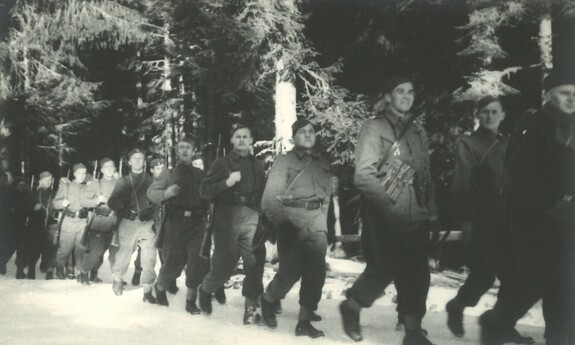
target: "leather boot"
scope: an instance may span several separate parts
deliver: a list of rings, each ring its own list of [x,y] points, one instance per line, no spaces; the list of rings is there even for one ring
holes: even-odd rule
[[[226,302],[226,297],[224,285],[217,290],[215,291],[214,296],[216,300],[219,304],[225,304]]]
[[[131,283],[134,286],[138,286],[140,284],[141,272],[142,271],[135,271],[132,278]]]
[[[47,272],[46,273],[46,278],[44,279],[49,280],[53,280],[54,278],[54,272],[50,271],[49,271]]]
[[[245,308],[245,310],[243,318],[243,324],[246,325],[264,325],[263,319],[257,311],[257,308],[253,306],[250,306]]]
[[[72,268],[66,267],[66,277],[71,280],[76,279],[76,275],[75,274],[73,266]]]
[[[161,305],[162,306],[169,306],[169,304],[165,290],[160,290],[158,287],[157,283],[154,284],[154,289],[156,296],[157,304]]]
[[[480,344],[485,345],[501,345],[506,342],[503,328],[496,319],[496,315],[494,310],[488,310],[480,316],[479,321],[480,326],[481,324],[480,339]]]
[[[276,315],[277,315],[281,314],[283,310],[282,307],[281,300],[277,300],[279,301],[276,301],[275,305],[275,309],[274,311]]]
[[[314,312],[315,311],[311,311],[310,314],[310,321],[314,322],[321,321],[322,319],[322,317]]]
[[[322,331],[317,329],[312,326],[309,320],[305,320],[307,321],[299,321],[296,326],[295,332],[296,336],[308,336],[313,339],[313,338],[317,338],[325,336],[325,335]]]
[[[268,302],[263,296],[260,303],[261,305],[262,317],[266,325],[270,328],[274,329],[277,327],[277,323],[275,311],[275,303]]]
[[[406,329],[406,332],[402,342],[402,345],[433,345],[422,333],[421,329],[409,330]]]
[[[33,266],[28,266],[27,277],[27,279],[32,279],[30,280],[36,279],[36,274],[35,267]]]
[[[346,300],[341,303],[339,307],[340,313],[342,317],[344,331],[353,341],[358,342],[363,339],[360,323],[360,316],[359,312],[351,308],[348,304],[349,302]]]
[[[192,315],[197,315],[201,314],[201,310],[197,307],[195,298],[194,300],[189,299],[191,300],[186,300],[186,304],[185,308],[186,312],[187,312]]]
[[[208,315],[212,313],[211,294],[206,292],[203,290],[201,284],[198,288],[199,305],[203,313],[208,314]]]
[[[447,303],[445,308],[448,315],[447,321],[447,325],[449,329],[456,337],[460,338],[464,336],[463,317],[463,313],[464,307],[458,301],[455,297]]]
[[[149,292],[144,292],[143,301],[144,303],[155,304],[157,303],[157,301],[155,297],[153,296],[151,291],[147,291]]]
[[[24,279],[26,278],[26,274],[24,272],[24,267],[17,267],[16,278],[17,279]]]
[[[121,280],[113,280],[113,291],[116,296],[121,296],[123,293],[123,281]]]
[[[94,268],[90,271],[89,276],[90,274],[90,281],[94,283],[100,283],[104,282],[98,277],[98,269]]]
[[[170,285],[166,290],[169,293],[174,295],[178,293],[179,289],[179,287],[177,285],[176,280],[173,280],[173,281]]]
[[[58,266],[56,269],[56,277],[61,280],[65,280],[66,279],[64,271],[64,267],[62,266]]]
[[[80,275],[80,282],[82,285],[86,285],[86,286],[90,285],[89,277],[88,273],[81,272]]]

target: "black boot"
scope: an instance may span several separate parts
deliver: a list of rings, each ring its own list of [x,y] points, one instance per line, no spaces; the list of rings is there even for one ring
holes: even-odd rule
[[[360,316],[359,312],[353,309],[349,306],[347,301],[343,301],[339,307],[342,318],[344,331],[353,341],[358,342],[363,339],[360,324]]]
[[[449,329],[453,334],[455,336],[459,338],[463,337],[465,332],[463,326],[463,313],[464,307],[455,299],[451,299],[446,305],[446,311],[448,315],[447,321],[447,325]]]
[[[186,304],[185,308],[186,312],[187,312],[192,315],[197,315],[201,314],[201,310],[197,307],[195,297],[194,299],[186,300]]]
[[[76,279],[76,274],[75,276],[74,268],[68,268],[67,266],[66,271],[66,277],[71,280]]]
[[[523,336],[515,329],[513,328],[504,333],[504,341],[505,343],[510,342],[517,344],[525,344],[529,345],[535,343],[535,340],[531,337],[527,336]]]
[[[169,293],[174,295],[178,293],[179,289],[177,285],[176,280],[173,280],[173,281],[170,285],[166,290]]]
[[[277,327],[277,323],[275,311],[275,304],[278,302],[274,303],[268,302],[262,295],[261,302],[261,306],[262,316],[263,320],[268,327],[274,329]]]
[[[46,280],[53,280],[54,278],[54,273],[53,271],[49,271],[47,272],[46,273]]]
[[[199,305],[201,309],[204,313],[208,315],[212,313],[211,294],[203,291],[201,284],[199,287],[198,285],[198,291]]]
[[[154,289],[156,296],[157,304],[164,306],[169,306],[169,304],[165,290],[160,290],[158,287],[157,283],[154,284]]]
[[[481,324],[480,341],[480,345],[501,345],[506,342],[504,334],[505,333],[502,327],[496,319],[496,313],[492,310],[488,310],[480,316],[479,321],[480,326]]]
[[[149,292],[144,292],[143,301],[144,303],[155,304],[157,303],[157,301],[155,297],[153,296],[151,291],[147,291]]]
[[[214,296],[216,300],[219,304],[225,304],[226,302],[226,297],[224,285],[217,290],[215,291]]]
[[[28,268],[27,275],[27,279],[31,279],[32,280],[36,279],[36,274],[35,267],[33,266],[29,266]]]
[[[123,294],[123,281],[121,280],[113,280],[113,291],[116,296],[119,296]]]
[[[17,279],[24,279],[26,278],[26,274],[24,272],[24,267],[17,267],[16,278]]]
[[[314,312],[315,311],[311,311],[310,321],[314,322],[321,321],[322,319],[322,317]]]
[[[104,282],[98,277],[98,269],[95,268],[90,271],[90,281],[94,283],[100,283]]]
[[[251,307],[246,307],[245,310],[243,318],[243,324],[246,325],[262,325],[266,324],[264,323],[262,318],[258,312],[256,307],[250,306]]]
[[[317,338],[325,336],[325,335],[322,331],[317,329],[312,326],[309,320],[305,320],[307,321],[299,321],[296,326],[295,332],[296,336],[308,336],[311,338]]]
[[[414,330],[406,330],[406,332],[402,342],[402,345],[433,345],[422,333],[421,329],[418,329]]]
[[[138,286],[140,284],[141,272],[142,271],[134,271],[133,278],[132,276],[131,284],[134,286]]]
[[[63,266],[58,266],[56,269],[56,277],[61,280],[65,280],[66,279]]]
[[[281,300],[277,300],[279,301],[276,301],[275,305],[275,309],[274,311],[276,315],[278,315],[282,313],[282,307]]]
[[[80,282],[82,285],[86,285],[86,286],[90,285],[89,274],[87,273],[81,272],[80,275]]]

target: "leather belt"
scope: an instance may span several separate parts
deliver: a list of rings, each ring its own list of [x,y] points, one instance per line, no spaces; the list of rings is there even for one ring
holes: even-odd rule
[[[188,218],[202,218],[205,212],[201,209],[193,209],[189,210],[181,209],[172,209],[168,211],[168,214],[172,216],[182,216]]]
[[[88,217],[87,216],[87,211],[83,209],[75,211],[65,208],[63,211],[64,215],[71,218],[80,218],[80,219]]]
[[[134,220],[138,218],[138,212],[134,210],[132,210],[127,213],[123,215],[123,218],[128,219],[133,221]]]
[[[106,217],[110,215],[112,211],[108,208],[95,208],[94,211],[95,215],[106,216]]]
[[[318,200],[311,201],[289,200],[285,200],[281,203],[285,206],[297,208],[301,208],[307,210],[314,210],[318,209],[322,206],[322,202]]]

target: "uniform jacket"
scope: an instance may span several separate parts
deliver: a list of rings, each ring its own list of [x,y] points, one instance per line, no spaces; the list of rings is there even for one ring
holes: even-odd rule
[[[30,227],[43,229],[42,228],[46,225],[51,222],[53,214],[53,207],[52,202],[54,198],[54,193],[52,189],[44,188],[39,188],[29,193],[27,199],[27,210],[29,217],[29,223]],[[36,211],[35,212],[34,208],[36,204],[41,204],[41,209]]]
[[[304,150],[299,148],[295,148],[284,155],[278,155],[270,171],[262,200],[262,209],[274,224],[279,224],[288,219],[288,215],[285,211],[286,206],[283,205],[280,199],[289,199],[297,201],[322,201],[322,213],[327,216],[329,205],[330,197],[332,193],[332,181],[331,166],[327,160],[316,153],[309,154]],[[300,177],[292,184],[295,178],[303,170],[304,170]],[[298,224],[292,220],[293,224]]]
[[[67,199],[70,203],[68,207],[71,211],[78,211],[83,208],[88,208],[92,205],[90,201],[84,191],[87,185],[78,183],[74,181],[67,183],[61,183],[55,196],[53,202],[54,209],[59,210],[64,208],[63,204],[63,200]]]
[[[380,176],[383,171],[377,171],[377,166],[399,135],[406,121],[395,114],[387,107],[382,114],[366,121],[361,129],[355,151],[356,163],[354,182],[364,199],[382,212],[382,216],[389,216],[393,213],[394,218],[405,221],[416,222],[427,220],[430,215],[436,215],[436,210],[432,182],[429,167],[428,141],[426,133],[422,126],[411,121],[407,122],[408,129],[399,143],[399,151],[390,153],[389,158],[396,154],[404,162],[409,164],[417,171],[425,177],[426,191],[424,205],[418,206],[413,185],[409,185],[403,189],[395,205],[380,183]]]
[[[236,151],[232,151],[231,153],[215,161],[212,165],[206,177],[200,186],[200,196],[205,199],[214,201],[216,209],[226,205],[238,204],[238,200],[245,200],[248,206],[259,211],[261,197],[265,184],[265,172],[261,162],[251,155],[243,157],[239,155]],[[233,171],[241,171],[241,180],[232,187],[227,187],[226,180]]]
[[[462,138],[456,143],[454,173],[451,187],[456,215],[457,219],[461,221],[469,221],[483,211],[491,210],[501,195],[503,188],[505,176],[505,156],[508,140],[501,135],[480,127],[470,135]]]
[[[142,211],[150,213],[150,221],[153,217],[152,203],[146,194],[147,190],[153,181],[152,177],[144,172],[137,174],[131,171],[128,175],[124,176],[117,181],[113,191],[108,200],[108,206],[122,217],[128,215],[132,211],[140,213]]]

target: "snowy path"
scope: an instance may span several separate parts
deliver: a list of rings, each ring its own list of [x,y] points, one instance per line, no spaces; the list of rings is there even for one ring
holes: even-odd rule
[[[178,284],[181,289],[177,295],[168,295],[170,308],[146,304],[141,301],[142,289],[127,285],[123,296],[119,297],[113,295],[110,283],[110,272],[106,261],[100,273],[105,282],[87,287],[79,285],[76,281],[14,280],[14,261],[10,261],[7,276],[0,276],[0,345],[79,344],[171,344],[233,345],[332,344],[353,344],[342,331],[338,307],[347,280],[329,278],[326,282],[326,293],[317,312],[325,319],[314,325],[326,333],[326,337],[315,340],[293,336],[298,312],[297,285],[283,302],[283,313],[278,316],[279,327],[274,330],[259,326],[244,326],[241,322],[243,314],[243,299],[239,289],[232,288],[226,289],[228,304],[220,305],[214,301],[214,313],[210,316],[191,316],[184,311],[185,298],[184,277],[179,277]],[[493,296],[484,296],[478,307],[466,311],[466,322],[467,336],[462,339],[453,338],[445,326],[446,315],[443,308],[446,301],[455,294],[455,289],[432,287],[428,301],[429,312],[424,320],[424,328],[428,329],[432,341],[439,345],[478,343],[477,315],[493,301]],[[391,301],[394,287],[390,287],[388,293],[373,306],[362,313],[364,340],[361,344],[400,344],[403,334],[394,330],[396,318],[395,306]],[[521,332],[534,337],[539,344],[543,344],[540,311],[534,309],[528,318],[518,328]],[[353,273],[362,268],[361,264],[339,260],[330,262],[334,272],[345,270]],[[266,280],[270,278],[274,271],[267,269]],[[132,268],[124,279],[131,278]]]

